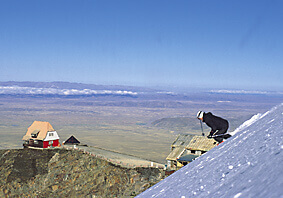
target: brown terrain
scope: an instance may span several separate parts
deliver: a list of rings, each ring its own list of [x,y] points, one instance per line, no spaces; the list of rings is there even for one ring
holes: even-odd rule
[[[0,150],[0,197],[132,197],[140,193],[161,180],[164,175],[162,169],[137,167],[135,168],[125,168],[115,165],[104,160],[78,150],[54,149],[37,150],[33,149],[10,149],[8,150]]]

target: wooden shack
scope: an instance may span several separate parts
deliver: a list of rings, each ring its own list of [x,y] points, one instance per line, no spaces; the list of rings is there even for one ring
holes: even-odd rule
[[[67,140],[62,143],[65,145],[79,145],[80,143],[80,142],[77,138],[72,135],[72,136],[67,139]]]
[[[23,135],[23,145],[26,149],[26,147],[47,148],[56,147],[60,147],[59,139],[60,139],[57,133],[53,128],[49,122],[38,121],[34,121],[30,127],[28,129],[25,135],[24,137]]]
[[[217,146],[217,142],[213,139],[208,139],[207,137],[195,135],[184,134],[180,134],[171,145],[171,151],[169,155],[168,155],[166,159],[167,161],[167,165],[168,169],[171,169],[176,170],[189,163],[198,157],[216,146]]]

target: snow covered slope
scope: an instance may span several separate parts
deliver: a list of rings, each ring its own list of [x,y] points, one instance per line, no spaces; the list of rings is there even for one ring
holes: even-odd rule
[[[239,131],[232,137],[225,142],[214,148],[194,161],[173,174],[141,194],[137,197],[141,198],[143,197],[147,198],[154,197],[170,198],[213,197],[230,197],[235,198],[260,197],[264,198],[269,197],[283,197],[283,103],[282,103],[259,117],[255,122]]]

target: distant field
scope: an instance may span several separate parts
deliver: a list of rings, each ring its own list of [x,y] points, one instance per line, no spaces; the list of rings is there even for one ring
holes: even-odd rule
[[[237,127],[243,122],[255,114],[265,112],[275,105],[279,103],[280,98],[263,98],[260,96],[243,96],[239,101],[238,97],[227,95],[208,95],[185,97],[177,97],[172,96],[163,98],[147,97],[143,98],[135,97],[100,96],[84,97],[41,97],[10,95],[0,95],[0,132],[1,138],[0,149],[9,148],[22,148],[22,137],[34,120],[48,121],[60,135],[61,141],[65,140],[74,134],[82,143],[137,156],[146,159],[152,160],[160,163],[164,163],[166,157],[170,151],[171,144],[179,133],[201,134],[201,130],[199,122],[196,118],[197,110],[210,111],[217,115],[228,119],[230,123],[230,127],[229,131],[233,131]],[[208,133],[209,129],[205,126],[204,131]]]

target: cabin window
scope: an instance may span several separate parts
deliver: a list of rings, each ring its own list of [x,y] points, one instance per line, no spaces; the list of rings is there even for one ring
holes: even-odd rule
[[[39,133],[34,133],[32,134],[31,135],[32,138],[37,138],[38,134]]]
[[[195,150],[191,150],[191,153],[194,154],[195,154],[196,151]]]
[[[54,133],[49,133],[49,136],[54,136]]]

